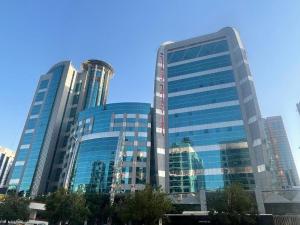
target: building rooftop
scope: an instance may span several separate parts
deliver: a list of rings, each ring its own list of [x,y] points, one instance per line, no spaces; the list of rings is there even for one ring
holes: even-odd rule
[[[0,146],[0,153],[4,154],[9,157],[15,157],[15,151],[12,150],[8,148]]]
[[[87,61],[83,62],[82,66],[83,64],[83,68],[85,68],[88,64],[92,65],[96,65],[103,66],[109,68],[112,72],[113,73],[114,73],[114,69],[113,68],[110,64],[105,62],[101,60],[93,59],[88,59],[90,60],[85,60]]]

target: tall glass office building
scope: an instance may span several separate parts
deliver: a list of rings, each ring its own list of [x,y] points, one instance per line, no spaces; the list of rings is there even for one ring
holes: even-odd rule
[[[91,192],[109,192],[113,193],[140,190],[144,188],[145,184],[150,182],[150,164],[151,130],[151,105],[144,103],[124,103],[106,104],[110,80],[113,76],[113,68],[104,61],[92,59],[84,62],[79,72],[68,62],[62,62],[55,65],[45,75],[41,76],[23,132],[9,179],[9,190],[15,190],[21,194],[33,196],[53,191],[60,187],[70,188],[75,191],[80,190]]]
[[[84,62],[79,72],[67,61],[56,64],[45,75],[41,76],[25,125],[9,179],[9,188],[32,196],[53,191],[60,187],[69,188],[74,191],[117,193],[142,190],[147,182],[161,187],[170,194],[176,204],[199,204],[202,210],[206,210],[207,196],[219,188],[223,188],[235,182],[241,183],[245,189],[255,194],[259,212],[264,212],[262,191],[271,190],[273,181],[272,172],[274,155],[270,147],[270,138],[260,114],[252,76],[250,71],[245,49],[237,31],[232,28],[224,28],[218,32],[178,42],[164,42],[158,50],[155,77],[153,109],[148,103],[120,103],[106,104],[109,84],[114,72],[112,67],[104,61],[92,59]],[[291,171],[289,175],[291,185],[295,184],[293,176]],[[284,146],[282,151],[289,151]]]
[[[177,42],[165,42],[158,51],[155,80],[154,115],[154,145],[156,184],[162,186],[172,195],[175,202],[182,204],[201,204],[201,209],[206,210],[206,196],[209,192],[236,182],[241,183],[245,189],[255,192],[260,213],[264,211],[261,194],[261,188],[267,188],[270,183],[268,168],[268,153],[265,147],[265,141],[264,129],[255,92],[252,75],[251,75],[244,47],[236,30],[229,28],[224,28],[218,32],[211,34]]]
[[[51,163],[56,150],[57,140],[59,139],[60,127],[65,112],[68,99],[68,94],[74,78],[75,70],[70,62],[66,61],[54,65],[46,74],[41,76],[36,90],[20,140],[9,181],[9,188],[25,194],[29,194],[34,196],[45,191],[46,188],[51,167]]]
[[[53,66],[46,74],[41,76],[39,83],[32,102],[18,148],[9,182],[9,189],[28,195],[34,196],[54,190],[63,185],[65,179],[63,171],[68,167],[64,163],[67,151],[67,144],[70,137],[71,129],[75,124],[78,113],[86,108],[100,106],[105,104],[108,92],[109,82],[113,74],[113,70],[111,66],[105,62],[98,60],[88,60],[82,64],[82,71],[77,71],[72,65],[70,61],[61,62]]]
[[[299,186],[299,179],[296,167],[293,158],[290,146],[288,139],[281,116],[275,116],[271,117],[268,117],[264,119],[268,143],[269,143],[274,163],[275,173],[275,188],[284,189],[289,189],[295,186]]]
[[[51,168],[48,180],[48,184],[45,192],[53,191],[59,187],[66,185],[65,179],[69,179],[67,171],[69,166],[69,152],[70,150],[68,144],[69,139],[73,138],[71,128],[76,125],[78,115],[82,110],[94,107],[103,106],[106,104],[110,79],[113,77],[113,68],[106,62],[99,60],[92,59],[84,62],[82,65],[81,71],[76,72],[76,76],[74,80],[68,96],[68,101],[66,106],[66,110],[64,114],[64,118],[61,123],[60,133],[54,157],[51,163]]]

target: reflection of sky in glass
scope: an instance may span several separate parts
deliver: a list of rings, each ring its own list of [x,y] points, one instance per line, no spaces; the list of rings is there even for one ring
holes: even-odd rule
[[[150,153],[150,145],[146,143],[151,142],[150,133],[150,104],[140,103],[116,103],[112,104],[108,104],[104,107],[98,107],[90,108],[80,113],[77,123],[80,128],[86,126],[86,121],[88,120],[89,134],[93,134],[98,133],[110,135],[113,133],[117,136],[111,137],[106,137],[98,138],[82,141],[79,148],[75,166],[75,171],[72,183],[72,190],[82,189],[83,191],[94,192],[109,192],[113,188],[117,191],[130,191],[132,186],[136,185],[141,187],[146,184],[147,164],[148,156]]]
[[[232,65],[228,48],[227,40],[218,40],[213,42],[192,47],[187,47],[183,50],[171,51],[168,55],[168,63],[178,63],[168,65],[168,124],[169,128],[168,141],[168,145],[170,149],[169,167],[170,171],[170,188],[171,192],[196,192],[202,189],[212,190],[223,187],[233,182],[239,182],[243,184],[246,189],[254,185],[253,177],[245,130],[242,120],[242,116],[238,94],[235,84],[234,72],[230,68],[224,69],[228,66]],[[217,68],[222,68],[221,72],[213,72],[201,75],[195,75],[207,71],[216,71]],[[209,58],[196,58],[200,56],[209,56]],[[182,176],[177,175],[181,173],[190,175]],[[217,53],[221,53],[224,55],[212,55]]]

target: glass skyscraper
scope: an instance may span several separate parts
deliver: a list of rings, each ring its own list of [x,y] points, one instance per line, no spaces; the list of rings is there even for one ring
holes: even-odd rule
[[[104,105],[107,97],[109,82],[112,75],[113,71],[110,65],[100,60],[89,60],[83,63],[81,71],[77,71],[72,65],[70,61],[60,62],[53,66],[46,74],[41,76],[25,125],[18,148],[9,182],[9,189],[25,194],[33,196],[55,190],[58,187],[62,186],[64,179],[63,175],[64,165],[63,163],[66,156],[68,139],[70,138],[70,131],[75,122],[78,112],[86,108],[97,106]]]
[[[216,190],[237,182],[256,197],[259,212],[264,212],[263,191],[271,190],[274,183],[274,168],[281,174],[274,163],[279,164],[286,179],[282,186],[298,185],[292,164],[284,159],[290,152],[283,126],[278,120],[274,126],[262,120],[245,49],[237,31],[232,28],[223,28],[218,32],[178,42],[164,42],[158,50],[155,74],[154,97],[153,107],[147,103],[106,103],[110,81],[114,73],[113,67],[104,61],[92,59],[85,61],[78,72],[68,60],[57,64],[41,77],[24,128],[10,175],[9,188],[21,193],[33,196],[54,191],[59,187],[64,187],[74,191],[117,193],[134,191],[143,189],[147,183],[162,187],[177,204],[199,204],[202,210],[207,210],[207,197]],[[272,143],[273,138],[277,143]]]
[[[72,129],[76,124],[77,119],[79,112],[86,109],[105,105],[108,94],[109,83],[111,78],[113,77],[113,68],[106,62],[99,60],[92,59],[84,62],[82,65],[81,71],[75,73],[76,77],[75,77],[68,95],[68,101],[66,106],[66,110],[64,114],[64,118],[61,123],[60,133],[54,158],[53,158],[50,172],[48,180],[49,180],[46,190],[47,193],[65,185],[65,180],[70,178],[66,178],[69,162],[70,150],[68,144],[69,139],[72,138]]]
[[[288,139],[281,116],[274,116],[272,117],[268,117],[264,119],[266,132],[268,141],[272,155],[274,163],[275,173],[275,188],[284,189],[289,189],[295,186],[299,186],[299,179],[296,167],[293,158],[290,146]]]
[[[262,203],[261,190],[270,184],[268,152],[265,147],[265,138],[264,129],[255,92],[253,81],[244,47],[236,30],[229,28],[224,28],[218,32],[211,34],[177,42],[165,42],[158,51],[155,78],[154,117],[154,145],[156,185],[160,185],[173,196],[174,201],[181,204],[197,203],[201,205],[201,209],[206,210],[206,193],[226,186],[235,182],[241,183],[245,189],[255,192],[260,212],[265,210]]]
[[[9,189],[13,189],[24,194],[29,194],[34,196],[40,193],[44,193],[48,183],[48,178],[51,168],[51,163],[55,154],[61,126],[61,123],[65,114],[68,97],[76,71],[73,67],[70,62],[66,61],[54,65],[46,74],[41,76],[34,96],[22,134],[16,154],[9,182]]]
[[[110,79],[113,75],[113,68],[106,62],[92,59],[84,62],[80,71],[76,71],[70,62],[62,62],[55,65],[45,75],[41,76],[27,119],[17,152],[9,182],[9,190],[15,190],[21,194],[33,196],[53,191],[60,187],[70,188],[75,191],[79,189],[91,192],[120,192],[140,190],[150,181],[150,163],[151,131],[151,105],[146,103],[124,103],[106,104]]]

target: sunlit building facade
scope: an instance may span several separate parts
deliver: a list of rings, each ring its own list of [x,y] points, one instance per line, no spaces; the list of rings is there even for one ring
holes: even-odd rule
[[[9,189],[16,191],[20,194],[34,196],[54,191],[60,187],[69,188],[74,191],[81,190],[89,192],[122,192],[140,190],[150,181],[150,167],[151,129],[151,105],[144,103],[124,103],[106,104],[110,80],[113,76],[113,68],[106,62],[99,60],[88,60],[83,63],[80,71],[76,70],[69,61],[59,63],[53,66],[45,75],[41,76],[23,132],[9,179]]]
[[[66,179],[68,179],[66,170],[68,170],[70,157],[70,147],[68,144],[69,139],[72,138],[72,129],[76,124],[79,113],[83,110],[94,107],[103,106],[106,104],[110,80],[113,76],[113,68],[105,61],[91,59],[93,60],[88,60],[82,63],[82,67],[80,71],[77,71],[72,86],[68,95],[68,100],[64,117],[61,123],[60,133],[54,157],[51,163],[52,163],[46,192],[51,192],[64,185]]]
[[[177,42],[166,42],[159,48],[157,58],[155,81],[154,114],[154,144],[156,184],[162,186],[173,198],[177,203],[185,204],[196,203],[201,204],[201,209],[206,210],[206,192],[222,188],[235,182],[241,183],[245,189],[252,191],[256,194],[259,211],[264,212],[261,196],[261,189],[269,186],[268,153],[264,147],[265,143],[264,129],[255,92],[252,75],[251,75],[244,47],[236,30],[229,28],[224,28],[218,32],[211,34]]]
[[[0,188],[3,188],[7,186],[7,181],[9,173],[10,170],[15,156],[15,152],[7,148],[3,147],[0,146]]]
[[[24,128],[21,136],[9,181],[9,189],[14,190],[21,194],[33,196],[53,191],[62,186],[65,179],[63,171],[68,167],[64,163],[67,156],[67,144],[70,137],[70,133],[71,129],[74,125],[79,112],[86,108],[103,105],[105,104],[108,92],[109,82],[113,74],[112,66],[100,60],[88,60],[83,63],[80,71],[76,70],[69,60],[55,64],[46,74],[41,76],[32,102]]]
[[[36,195],[45,191],[48,181],[48,177],[51,167],[51,163],[55,154],[57,141],[59,138],[60,127],[65,111],[69,93],[75,71],[74,68],[68,60],[54,65],[46,74],[41,76],[28,114],[18,147],[9,182],[9,188],[21,193],[35,196]]]
[[[74,138],[69,141],[75,156],[74,168],[68,168],[71,173],[71,190],[76,191],[80,190],[82,191],[104,193],[114,193],[129,192],[137,190],[142,190],[146,184],[150,182],[150,164],[151,130],[151,108],[150,104],[142,103],[114,103],[92,108],[82,111],[79,115],[74,132]]]
[[[273,161],[274,161],[275,175],[275,188],[285,189],[289,189],[295,186],[299,186],[299,179],[297,171],[293,157],[288,139],[283,122],[282,117],[280,116],[275,116],[271,117],[268,117],[264,119],[268,143],[269,143]]]
[[[158,50],[156,63],[153,107],[146,103],[117,103],[107,104],[109,84],[115,70],[106,62],[92,59],[84,62],[80,70],[76,70],[68,60],[55,65],[44,75],[40,79],[25,125],[9,179],[9,188],[21,193],[33,196],[54,191],[61,186],[74,191],[113,193],[129,192],[143,189],[147,183],[162,187],[177,204],[199,204],[202,210],[207,210],[206,195],[236,182],[240,183],[247,190],[255,195],[259,212],[264,212],[261,192],[271,189],[273,180],[272,171],[274,160],[264,124],[259,107],[245,49],[237,31],[232,28],[224,28],[218,32],[178,42],[165,42]]]

